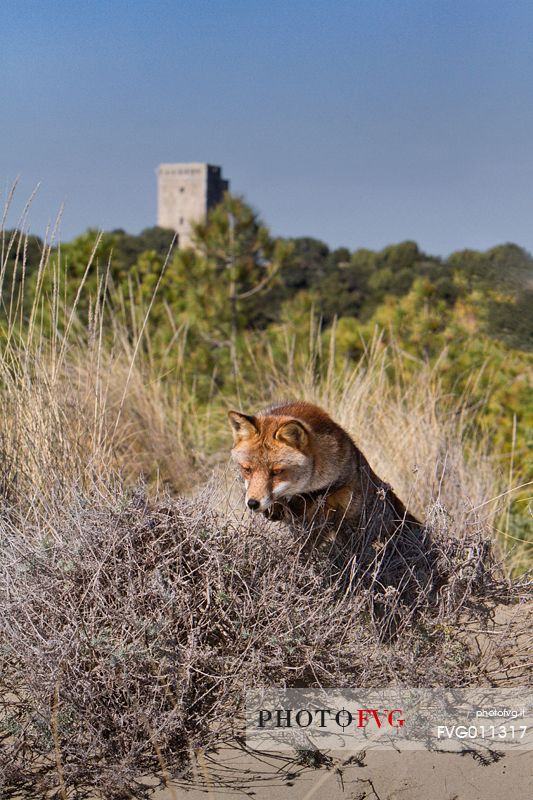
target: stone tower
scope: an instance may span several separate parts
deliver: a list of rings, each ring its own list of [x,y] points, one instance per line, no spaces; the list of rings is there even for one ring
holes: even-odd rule
[[[220,167],[202,163],[176,163],[172,164],[161,164],[158,169],[158,211],[157,224],[162,227],[174,229],[178,234],[178,247],[191,246],[191,226],[193,222],[205,220],[208,210],[218,204],[229,187],[229,181],[222,178],[222,171]]]

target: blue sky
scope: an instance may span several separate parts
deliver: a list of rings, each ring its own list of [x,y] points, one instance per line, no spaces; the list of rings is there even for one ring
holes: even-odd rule
[[[509,240],[533,250],[533,4],[528,0],[322,0],[151,0],[91,0],[3,0],[0,30],[0,72],[1,76],[0,177],[2,195],[19,174],[19,189],[8,222],[15,225],[17,214],[37,182],[42,183],[29,215],[32,231],[42,234],[64,204],[60,235],[67,240],[91,226],[135,232],[156,223],[156,165],[168,161],[205,161],[222,165],[234,192],[244,194],[276,235],[313,236],[335,246],[378,248],[410,237],[431,253],[445,254],[464,247],[484,248]]]

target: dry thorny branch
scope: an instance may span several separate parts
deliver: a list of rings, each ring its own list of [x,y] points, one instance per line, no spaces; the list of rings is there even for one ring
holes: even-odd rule
[[[80,494],[62,499],[51,515],[38,511],[22,520],[14,508],[4,505],[1,524],[0,601],[2,613],[1,770],[4,796],[60,789],[60,797],[75,786],[76,797],[97,789],[103,797],[142,796],[141,776],[149,772],[188,776],[190,751],[219,744],[237,734],[245,689],[260,686],[381,686],[396,682],[414,686],[486,684],[488,679],[459,635],[458,615],[476,615],[483,622],[496,602],[518,602],[532,591],[526,580],[513,584],[503,578],[478,525],[458,537],[449,533],[442,508],[435,507],[421,541],[400,532],[393,541],[381,540],[378,530],[363,538],[339,571],[339,562],[306,548],[306,534],[256,517],[239,519],[214,508],[212,486],[192,498],[147,497],[142,488],[127,492],[116,485],[110,496]]]

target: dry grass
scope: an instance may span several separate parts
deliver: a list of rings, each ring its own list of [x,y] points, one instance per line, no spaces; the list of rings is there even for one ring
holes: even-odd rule
[[[4,494],[30,505],[35,502],[45,505],[48,497],[74,489],[99,487],[104,493],[112,475],[118,474],[127,482],[134,482],[141,474],[156,488],[167,483],[180,492],[195,482],[195,466],[201,463],[203,457],[189,446],[192,395],[179,383],[162,381],[141,344],[145,331],[141,330],[133,341],[123,325],[104,322],[106,295],[100,291],[100,302],[93,306],[87,327],[81,327],[75,308],[67,309],[61,305],[61,283],[54,281],[55,293],[51,298],[44,295],[42,287],[45,272],[61,273],[54,257],[46,246],[39,271],[38,287],[29,320],[18,317],[23,301],[4,280],[9,253],[16,251],[21,293],[25,284],[24,237],[20,240],[4,241],[4,260],[0,270],[0,345],[1,349],[0,372],[0,446],[1,462],[0,477]],[[177,373],[183,356],[183,341],[175,341]],[[50,319],[44,325],[40,313],[43,306],[50,307]]]
[[[117,324],[113,333],[104,329],[103,307],[95,307],[88,330],[80,330],[73,312],[61,308],[59,291],[52,300],[53,314],[73,317],[66,336],[38,330],[36,310],[27,327],[20,327],[20,300],[4,285],[8,321],[1,335],[0,415],[0,729],[3,796],[43,796],[46,791],[79,797],[94,790],[106,798],[144,795],[140,777],[150,771],[188,775],[190,749],[205,748],[232,735],[244,688],[261,685],[377,686],[393,682],[422,686],[486,683],[491,679],[461,639],[460,615],[476,615],[484,625],[492,603],[524,600],[532,594],[528,580],[511,584],[490,545],[497,507],[496,497],[507,489],[484,441],[465,446],[470,409],[468,399],[442,396],[437,369],[420,368],[416,380],[402,379],[402,354],[375,345],[358,367],[340,377],[333,369],[319,380],[311,359],[309,368],[291,364],[290,351],[283,369],[266,361],[239,395],[246,411],[277,397],[302,397],[322,403],[352,434],[374,468],[428,524],[423,546],[408,536],[391,544],[374,536],[349,564],[350,580],[339,580],[326,555],[305,555],[302,534],[241,512],[230,477],[219,472],[205,489],[182,496],[205,476],[206,457],[197,445],[205,432],[187,387],[162,381],[141,344],[148,327],[132,343]],[[222,404],[210,411],[210,441],[220,441],[225,426]],[[392,385],[387,375],[391,361],[400,380]],[[48,251],[43,257],[42,269],[55,269]],[[185,338],[177,346],[182,358],[187,358]],[[16,246],[24,269],[24,240]],[[411,577],[407,595],[401,580]]]

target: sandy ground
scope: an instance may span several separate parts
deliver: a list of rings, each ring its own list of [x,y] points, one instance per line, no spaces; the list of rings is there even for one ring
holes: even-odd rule
[[[288,764],[284,760],[274,757],[255,759],[236,750],[221,750],[217,755],[206,759],[198,777],[201,788],[179,786],[155,792],[153,800],[207,800],[251,797],[255,800],[323,800],[454,800],[502,800],[508,797],[514,800],[531,800],[533,796],[533,751],[516,751],[488,764],[482,764],[470,754],[369,752],[359,762],[343,766],[340,762],[329,767],[316,769]]]
[[[533,751],[512,750],[486,764],[471,753],[451,753],[368,751],[363,757],[348,764],[339,759],[326,767],[312,768],[291,763],[283,755],[255,757],[237,748],[221,748],[218,753],[200,757],[197,772],[197,788],[181,785],[156,792],[153,800],[207,800],[251,797],[256,800],[360,800],[533,800]],[[474,653],[480,657],[490,683],[497,686],[533,686],[533,602],[517,605],[496,607],[489,623],[481,627],[478,622],[465,626],[465,635]]]

